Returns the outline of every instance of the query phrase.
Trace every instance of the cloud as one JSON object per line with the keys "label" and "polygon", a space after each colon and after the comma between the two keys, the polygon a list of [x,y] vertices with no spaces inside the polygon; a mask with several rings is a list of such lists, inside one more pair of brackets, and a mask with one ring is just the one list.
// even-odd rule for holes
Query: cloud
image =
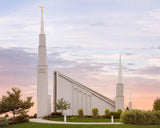
{"label": "cloud", "polygon": [[[37,54],[33,52],[27,52],[30,50],[26,48],[25,49],[21,48],[1,48],[0,51],[0,58],[1,62],[0,67],[0,76],[1,81],[3,84],[7,84],[8,86],[12,83],[16,85],[35,85],[36,83],[36,68],[38,60],[37,59]],[[79,57],[76,60],[73,56],[72,60],[70,57],[69,59],[69,53],[64,52],[59,52],[55,50],[52,50],[57,52],[51,53],[48,56],[48,61],[49,67],[52,69],[48,70],[52,73],[55,70],[60,70],[67,74],[68,73],[72,71],[81,72],[91,72],[89,73],[97,72],[97,73],[106,71],[109,69],[103,68],[110,65],[112,65],[113,67],[114,63],[103,63],[91,62],[87,62],[87,60],[83,62],[80,62],[76,61]],[[33,51],[32,49],[29,51]]]}
{"label": "cloud", "polygon": [[156,67],[160,66],[160,57],[153,57],[155,58],[151,58],[147,59],[147,60],[151,66],[156,66]]}
{"label": "cloud", "polygon": [[34,79],[35,79],[36,71],[35,73],[36,65],[35,66],[37,55],[30,53],[28,53],[24,52],[24,50],[16,48],[2,49],[1,47],[0,52],[0,58],[1,62],[0,67],[0,79],[2,83],[0,84],[5,84],[9,86],[10,84],[14,85],[18,84],[26,85],[31,84],[35,84]]}
{"label": "cloud", "polygon": [[95,22],[97,23],[93,23],[90,25],[95,26],[104,26],[106,24],[103,22]]}
{"label": "cloud", "polygon": [[147,34],[151,36],[151,35],[156,36],[158,36],[160,33],[160,28],[159,21],[160,23],[160,18],[159,13],[160,15],[160,9],[156,9],[154,10],[153,10],[146,12],[142,18],[140,19],[142,20],[138,20],[137,23],[139,26],[140,24],[140,28],[144,34]]}
{"label": "cloud", "polygon": [[129,66],[134,66],[136,64],[132,63],[128,63]]}
{"label": "cloud", "polygon": [[125,55],[130,56],[134,55],[134,53],[125,53]]}
{"label": "cloud", "polygon": [[[64,50],[60,49],[56,47],[51,49],[55,52],[51,52],[48,55],[49,75],[51,82],[53,77],[53,70],[57,70],[68,76],[89,87],[113,99],[113,96],[115,91],[115,87],[117,80],[117,73],[118,63],[107,62],[103,62],[89,61],[85,60],[82,62],[77,61],[79,57],[70,59],[66,59],[61,55],[69,54]],[[0,58],[1,62],[0,67],[0,82],[1,80],[0,86],[4,88],[0,92],[2,94],[9,88],[14,86],[22,88],[25,96],[30,95],[36,97],[36,75],[37,57],[37,53],[33,52],[35,50],[28,48],[4,48],[0,47]],[[145,98],[148,96],[152,97],[147,103],[151,102],[155,96],[159,93],[159,81],[154,79],[144,78],[144,74],[149,75],[159,75],[160,67],[155,67],[157,66],[143,68],[136,70],[129,67],[123,66],[123,74],[125,86],[126,96],[128,95],[127,91],[130,85],[132,87],[132,91],[135,96],[133,99],[136,107],[141,107],[140,103],[142,99],[137,101],[136,98],[140,99],[140,98]],[[153,96],[145,93],[149,91],[156,94]],[[134,73],[135,75],[128,76],[128,73]],[[136,63],[127,63],[130,65],[134,65]],[[148,106],[146,109],[150,108],[152,106]],[[137,73],[140,76],[136,77]],[[156,87],[158,89],[152,89]],[[70,50],[72,51],[72,47]]]}
{"label": "cloud", "polygon": [[154,75],[159,75],[160,71],[160,67],[152,66],[148,67],[147,67],[137,70],[136,73],[141,74]]}

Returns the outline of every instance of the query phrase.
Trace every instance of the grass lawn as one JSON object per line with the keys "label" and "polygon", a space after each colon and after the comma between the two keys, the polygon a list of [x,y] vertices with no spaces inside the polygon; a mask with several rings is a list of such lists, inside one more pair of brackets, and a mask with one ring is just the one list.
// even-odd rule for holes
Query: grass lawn
{"label": "grass lawn", "polygon": [[3,128],[160,128],[160,125],[144,125],[146,126],[140,125],[75,125],[59,124],[48,124],[36,123],[28,122],[30,123],[25,123],[13,125],[5,127]]}
{"label": "grass lawn", "polygon": [[[73,117],[67,117],[67,122],[111,122],[111,120],[109,117],[108,119],[106,118],[107,119],[101,118],[103,119],[97,118],[98,119],[91,118],[87,118],[83,117],[85,118]],[[51,118],[48,120],[59,121],[64,121],[64,120],[63,116],[62,118]],[[114,122],[120,122],[120,119],[114,119]]]}

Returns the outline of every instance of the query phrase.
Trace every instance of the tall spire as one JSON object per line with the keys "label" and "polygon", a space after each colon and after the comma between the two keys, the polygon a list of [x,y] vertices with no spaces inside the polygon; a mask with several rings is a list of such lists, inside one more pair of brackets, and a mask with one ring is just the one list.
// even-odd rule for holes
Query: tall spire
{"label": "tall spire", "polygon": [[43,6],[39,7],[41,8],[41,23],[40,34],[44,34],[44,28],[43,15]]}
{"label": "tall spire", "polygon": [[132,96],[131,91],[130,89],[129,96],[129,102],[132,102]]}
{"label": "tall spire", "polygon": [[122,77],[121,64],[121,55],[120,53],[119,60],[119,70],[118,79],[118,83],[122,83]]}
{"label": "tall spire", "polygon": [[132,108],[132,96],[131,91],[130,89],[129,96],[129,110],[133,109]]}
{"label": "tall spire", "polygon": [[43,15],[43,6],[41,6],[41,25],[39,37],[39,42],[38,53],[38,57],[37,74],[37,117],[40,118],[38,117],[43,117],[49,115],[51,110],[50,107],[50,96],[48,94],[48,73],[47,56],[46,41],[46,37],[44,33]]}
{"label": "tall spire", "polygon": [[123,90],[124,86],[123,88],[122,78],[121,63],[121,55],[120,53],[119,60],[119,67],[118,78],[118,82],[116,86],[116,100],[115,98],[116,103],[115,101],[116,105],[115,103],[116,109],[115,109],[117,112],[117,109],[121,109],[124,110],[124,88]]}

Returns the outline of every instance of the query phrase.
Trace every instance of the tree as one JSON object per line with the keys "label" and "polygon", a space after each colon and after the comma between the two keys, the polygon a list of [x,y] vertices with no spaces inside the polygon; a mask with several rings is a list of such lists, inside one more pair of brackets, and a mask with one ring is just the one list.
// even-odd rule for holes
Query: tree
{"label": "tree", "polygon": [[153,110],[160,110],[160,98],[157,98],[154,102],[153,106]]}
{"label": "tree", "polygon": [[129,107],[127,105],[126,110],[129,110]]}
{"label": "tree", "polygon": [[57,110],[61,110],[62,114],[63,112],[63,110],[71,109],[70,104],[69,102],[64,100],[64,98],[62,98],[59,100],[58,101],[56,104],[56,108]]}
{"label": "tree", "polygon": [[32,102],[31,103],[32,97],[27,97],[27,99],[26,100],[22,100],[21,98],[22,94],[21,96],[21,90],[17,88],[11,88],[12,92],[8,91],[7,90],[7,95],[9,96],[2,96],[2,99],[0,101],[0,114],[6,113],[7,112],[11,112],[13,115],[13,121],[15,120],[15,116],[19,114],[27,114],[28,111],[30,107],[31,107],[35,104]]}

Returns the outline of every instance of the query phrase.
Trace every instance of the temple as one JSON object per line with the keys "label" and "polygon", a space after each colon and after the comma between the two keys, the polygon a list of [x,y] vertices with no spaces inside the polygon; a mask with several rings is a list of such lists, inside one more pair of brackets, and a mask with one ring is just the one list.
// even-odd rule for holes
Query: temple
{"label": "temple", "polygon": [[[63,98],[71,104],[71,109],[70,109],[66,111],[66,115],[77,115],[78,109],[82,108],[84,110],[84,114],[86,115],[90,115],[92,114],[91,110],[93,109],[91,108],[97,107],[99,110],[99,115],[103,115],[105,109],[109,109],[112,111],[117,111],[115,110],[120,109],[124,110],[124,101],[122,77],[121,64],[121,56],[120,54],[119,61],[119,65],[118,82],[116,86],[116,96],[115,100],[109,98],[95,91],[80,83],[57,71],[53,72],[53,101],[52,100],[53,108],[53,112],[57,112],[55,104],[59,99]],[[38,58],[37,73],[37,117],[43,117],[49,115],[51,112],[51,97],[48,93],[48,71],[47,58],[46,43],[46,39],[44,31],[43,10],[43,6],[41,6],[41,24],[39,38]],[[113,87],[115,86],[114,84]]]}

